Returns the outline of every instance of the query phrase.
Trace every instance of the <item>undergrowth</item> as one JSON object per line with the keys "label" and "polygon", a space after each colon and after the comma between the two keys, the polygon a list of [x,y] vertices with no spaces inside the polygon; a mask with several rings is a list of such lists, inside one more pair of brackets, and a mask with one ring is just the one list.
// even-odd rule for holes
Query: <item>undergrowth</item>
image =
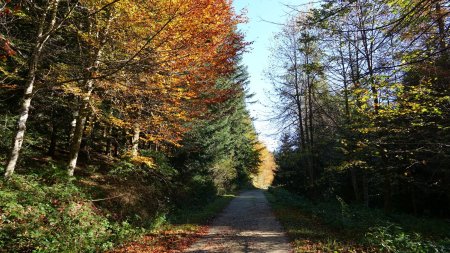
{"label": "undergrowth", "polygon": [[380,210],[367,208],[357,205],[349,205],[337,196],[335,201],[314,203],[306,198],[291,193],[281,188],[270,188],[267,195],[278,217],[288,231],[296,246],[298,252],[334,251],[339,252],[414,252],[418,253],[445,252],[450,252],[450,224],[444,221],[430,218],[420,218],[405,214],[386,214]]}
{"label": "undergrowth", "polygon": [[0,252],[97,252],[106,250],[111,248],[116,244],[135,237],[144,231],[140,229],[131,227],[127,222],[113,222],[108,219],[106,214],[97,209],[83,192],[69,180],[59,180],[50,184],[40,181],[36,175],[17,175],[6,181],[1,179],[0,184]]}
{"label": "undergrowth", "polygon": [[[150,178],[140,175],[139,180],[133,175],[135,168],[123,178],[113,185],[101,184],[102,176],[95,174],[96,181],[86,179],[81,181],[67,177],[64,169],[56,164],[50,163],[44,166],[36,166],[29,169],[26,175],[17,174],[8,180],[0,179],[0,252],[105,252],[141,238],[145,235],[166,234],[174,236],[173,231],[178,231],[182,235],[196,233],[211,219],[226,206],[233,196],[229,195],[209,199],[192,205],[187,204],[182,208],[174,206],[170,208],[166,202],[160,204],[151,197],[161,199],[158,194],[164,187],[149,184]],[[167,240],[164,236],[158,236],[155,242]],[[128,193],[122,198],[118,198],[121,192]],[[5,169],[0,166],[0,174]],[[145,186],[137,187],[145,181]],[[151,194],[144,198],[143,194]]]}

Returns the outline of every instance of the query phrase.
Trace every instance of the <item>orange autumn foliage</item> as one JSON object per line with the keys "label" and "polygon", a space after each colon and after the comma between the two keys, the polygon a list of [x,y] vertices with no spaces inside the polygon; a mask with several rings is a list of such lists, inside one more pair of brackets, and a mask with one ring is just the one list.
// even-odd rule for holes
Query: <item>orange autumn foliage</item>
{"label": "orange autumn foliage", "polygon": [[[118,111],[117,116],[108,116],[110,123],[121,122],[120,127],[131,128],[138,124],[143,132],[142,139],[153,143],[175,145],[181,141],[183,133],[188,130],[185,123],[204,115],[207,104],[223,101],[229,91],[215,90],[214,86],[218,78],[225,76],[233,71],[235,58],[245,47],[240,34],[236,32],[237,23],[243,22],[243,18],[235,15],[229,0],[207,0],[175,1],[155,0],[142,2],[123,1],[117,8],[123,8],[114,20],[112,25],[128,24],[126,28],[114,34],[114,39],[118,41],[115,54],[125,59],[134,55],[132,68],[124,68],[116,78],[104,82],[103,86],[109,93],[110,99],[114,98],[114,108]],[[116,52],[119,47],[122,56]]]}

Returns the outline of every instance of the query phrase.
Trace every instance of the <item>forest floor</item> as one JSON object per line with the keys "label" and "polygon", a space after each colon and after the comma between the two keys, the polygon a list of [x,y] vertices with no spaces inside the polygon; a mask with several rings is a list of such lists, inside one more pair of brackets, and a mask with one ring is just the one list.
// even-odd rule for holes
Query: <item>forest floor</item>
{"label": "forest floor", "polygon": [[209,229],[208,233],[193,245],[185,252],[193,253],[210,252],[260,252],[283,253],[292,252],[289,242],[281,226],[276,219],[266,198],[262,190],[249,190],[243,192],[233,200],[217,219],[214,220]]}

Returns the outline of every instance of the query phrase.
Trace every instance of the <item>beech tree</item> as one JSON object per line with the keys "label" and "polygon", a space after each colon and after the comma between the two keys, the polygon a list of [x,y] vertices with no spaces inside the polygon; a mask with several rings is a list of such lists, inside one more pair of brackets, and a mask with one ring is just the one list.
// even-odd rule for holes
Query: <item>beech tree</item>
{"label": "beech tree", "polygon": [[[35,29],[34,41],[31,45],[32,49],[29,53],[26,65],[27,65],[27,73],[25,80],[24,88],[25,90],[19,112],[19,118],[17,122],[17,130],[13,139],[10,154],[6,168],[5,177],[10,177],[14,172],[19,155],[23,142],[33,94],[34,88],[38,74],[40,63],[42,59],[42,53],[45,46],[59,28],[64,25],[67,19],[71,14],[76,6],[69,1],[67,3],[68,7],[64,8],[64,11],[59,11],[62,1],[58,0],[51,0],[42,4],[26,1],[17,6],[23,5],[23,7],[15,11],[18,12],[23,12],[31,18],[36,26]],[[7,8],[7,2],[3,8]]]}

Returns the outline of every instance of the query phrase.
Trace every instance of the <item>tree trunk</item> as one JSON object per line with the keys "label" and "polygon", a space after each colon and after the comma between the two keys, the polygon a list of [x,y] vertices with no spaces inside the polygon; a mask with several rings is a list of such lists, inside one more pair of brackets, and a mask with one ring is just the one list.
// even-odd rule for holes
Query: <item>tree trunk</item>
{"label": "tree trunk", "polygon": [[[51,35],[50,31],[54,28],[56,20],[56,14],[60,0],[53,0],[48,2],[46,9],[39,22],[38,30],[34,47],[28,62],[28,72],[26,86],[20,110],[20,115],[17,124],[17,131],[13,139],[8,162],[6,168],[5,177],[8,178],[13,175],[22,146],[24,138],[28,116],[32,99],[33,93],[39,61],[41,61],[42,51],[46,43]],[[50,13],[51,19],[46,32],[44,30],[47,25],[47,17]]]}
{"label": "tree trunk", "polygon": [[[312,84],[309,75],[307,78],[308,92],[309,120],[309,128],[310,128],[309,132],[310,138],[309,142],[308,163],[310,169],[311,181],[310,183],[312,188],[313,193],[313,197],[315,197],[315,176],[314,155],[314,136],[313,117],[313,113],[312,96],[313,98],[312,91],[313,93]],[[307,64],[309,64],[308,59],[308,57],[306,57],[307,61]]]}
{"label": "tree trunk", "polygon": [[132,157],[134,157],[138,156],[139,147],[140,131],[140,127],[138,123],[137,123],[135,124],[134,125],[133,130],[132,143],[132,147],[131,151]]}
{"label": "tree trunk", "polygon": [[73,176],[76,166],[81,143],[83,136],[83,132],[87,117],[89,113],[89,107],[92,93],[94,89],[94,85],[95,83],[94,79],[98,74],[97,72],[100,65],[100,60],[102,56],[104,47],[106,44],[106,37],[109,31],[109,26],[112,19],[110,16],[107,25],[104,29],[102,34],[97,33],[95,38],[100,39],[99,44],[101,45],[97,49],[90,65],[87,69],[87,79],[85,82],[85,93],[82,98],[80,102],[79,114],[77,119],[75,128],[74,135],[71,142],[69,158],[67,171],[69,176]]}
{"label": "tree trunk", "polygon": [[68,171],[68,175],[72,176],[74,175],[74,171],[76,167],[78,156],[80,148],[83,135],[83,131],[85,123],[87,118],[89,102],[90,97],[85,97],[80,108],[78,117],[76,121],[76,125],[73,133],[73,137],[71,141],[69,157]]}
{"label": "tree trunk", "polygon": [[306,144],[304,130],[303,125],[302,108],[301,101],[300,82],[298,64],[297,48],[295,46],[294,51],[294,57],[293,61],[294,75],[295,96],[295,100],[297,108],[297,112],[299,124],[299,129],[301,148],[304,151],[306,148]]}
{"label": "tree trunk", "polygon": [[304,132],[305,138],[307,142],[305,146],[309,145],[310,138],[309,137],[310,134],[309,129],[308,119],[309,115],[308,100],[307,96],[305,94],[304,103],[304,108],[305,114],[304,118],[305,118],[304,124],[305,126],[305,130]]}
{"label": "tree trunk", "polygon": [[79,112],[78,109],[72,113],[73,117],[73,121],[72,119],[70,126],[71,127],[70,129],[69,138],[69,142],[70,144],[74,136],[76,126],[78,117],[79,116]]}
{"label": "tree trunk", "polygon": [[[342,73],[344,88],[344,96],[345,110],[346,120],[348,124],[350,121],[350,114],[349,101],[349,97],[348,82],[347,73],[345,67],[345,61],[343,51],[341,46],[339,49],[340,58],[341,62]],[[341,41],[341,36],[340,38],[340,43]]]}

